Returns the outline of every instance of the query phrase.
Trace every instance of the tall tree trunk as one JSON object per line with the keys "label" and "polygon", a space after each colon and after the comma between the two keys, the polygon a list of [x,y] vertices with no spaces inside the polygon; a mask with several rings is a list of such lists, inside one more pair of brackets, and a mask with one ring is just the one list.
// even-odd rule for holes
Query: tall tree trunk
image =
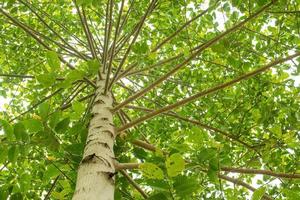
{"label": "tall tree trunk", "polygon": [[[114,155],[113,148],[115,137],[115,131],[113,123],[113,118],[111,110],[113,100],[112,95],[109,91],[105,96],[104,93],[105,79],[97,80],[97,89],[95,95],[96,95],[94,104],[92,108],[92,118],[90,122],[87,139],[82,160],[79,166],[76,187],[73,200],[114,200],[114,179],[113,175],[115,171],[114,162]],[[106,77],[103,73],[104,77]]]}

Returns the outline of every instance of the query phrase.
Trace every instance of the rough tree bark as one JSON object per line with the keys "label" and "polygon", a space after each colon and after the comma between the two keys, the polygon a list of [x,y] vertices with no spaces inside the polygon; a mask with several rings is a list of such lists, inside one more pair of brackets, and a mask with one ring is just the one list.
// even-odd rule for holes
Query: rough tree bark
{"label": "rough tree bark", "polygon": [[[75,192],[73,196],[73,200],[114,200],[114,179],[113,175],[115,172],[113,147],[116,134],[115,133],[115,129],[113,123],[113,116],[111,111],[113,100],[112,95],[109,91],[104,95],[105,79],[100,80],[98,79],[96,83],[97,87],[95,99],[92,109],[92,117],[89,126],[88,134],[83,156],[83,158],[79,166]],[[102,77],[106,77],[103,73]]]}

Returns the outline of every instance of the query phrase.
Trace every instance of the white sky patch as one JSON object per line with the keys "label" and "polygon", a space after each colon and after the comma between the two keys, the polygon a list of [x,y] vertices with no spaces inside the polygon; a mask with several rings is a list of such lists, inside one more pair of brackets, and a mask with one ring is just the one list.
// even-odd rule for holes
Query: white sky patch
{"label": "white sky patch", "polygon": [[72,10],[71,11],[73,15],[77,14],[77,12],[76,8],[72,8]]}
{"label": "white sky patch", "polygon": [[218,11],[215,11],[216,17],[216,19],[218,23],[218,30],[223,31],[225,30],[225,23],[228,19],[226,15],[225,16],[222,12]]}
{"label": "white sky patch", "polygon": [[6,111],[5,110],[5,104],[8,104],[10,100],[7,98],[3,98],[5,97],[0,96],[0,112]]}

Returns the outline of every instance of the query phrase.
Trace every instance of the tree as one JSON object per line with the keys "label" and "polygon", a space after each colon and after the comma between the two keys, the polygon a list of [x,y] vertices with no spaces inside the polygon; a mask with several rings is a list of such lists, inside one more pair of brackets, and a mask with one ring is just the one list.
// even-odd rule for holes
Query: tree
{"label": "tree", "polygon": [[1,95],[8,103],[1,114],[0,179],[0,199],[144,199],[243,199],[252,195],[252,199],[296,199],[300,196],[299,177],[299,112],[299,88],[292,77],[299,77],[300,11],[300,2],[296,0],[269,1],[263,0],[242,1],[238,0],[226,1],[178,0],[174,1],[76,0],[72,1],[6,0],[0,6],[0,20],[1,44],[0,57]]}

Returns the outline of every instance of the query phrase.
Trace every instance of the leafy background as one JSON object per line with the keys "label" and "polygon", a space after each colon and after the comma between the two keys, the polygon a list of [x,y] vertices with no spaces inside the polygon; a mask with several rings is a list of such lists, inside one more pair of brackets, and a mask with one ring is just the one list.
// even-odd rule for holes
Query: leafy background
{"label": "leafy background", "polygon": [[[261,169],[290,173],[299,172],[299,127],[299,87],[291,76],[299,77],[299,58],[279,65],[269,71],[197,100],[174,110],[177,114],[215,128],[215,131],[166,115],[160,115],[129,130],[116,140],[115,152],[119,162],[136,162],[143,163],[139,169],[127,171],[151,199],[245,199],[251,196],[248,190],[219,178],[218,173],[227,175],[243,181],[258,188],[251,198],[260,199],[264,193],[275,199],[296,199],[300,196],[299,179],[278,179],[271,176],[260,176],[245,174],[236,174],[220,171],[221,167],[237,167]],[[2,127],[0,153],[1,172],[0,179],[0,199],[43,199],[51,190],[50,199],[70,199],[75,186],[76,171],[81,159],[87,133],[87,128],[90,117],[89,111],[92,98],[83,99],[94,92],[94,88],[83,81],[84,77],[94,80],[97,75],[99,63],[92,58],[82,26],[73,2],[65,0],[46,1],[42,0],[22,1],[7,0],[1,2],[0,8],[33,30],[50,49],[47,49],[5,16],[0,14],[0,71],[1,75],[0,84],[1,101],[6,101],[3,110],[0,114]],[[278,58],[299,51],[300,37],[300,4],[299,0],[283,0],[277,2],[256,18],[207,49],[173,76],[131,104],[136,107],[158,109],[203,90],[230,80]],[[113,85],[112,90],[117,103],[122,102],[134,93],[149,85],[185,59],[193,48],[210,40],[255,12],[269,1],[262,0],[242,1],[238,0],[226,1],[178,0],[174,1],[160,1],[147,19],[124,64],[124,70],[136,63],[133,72]],[[100,57],[105,31],[105,0],[77,0],[77,4],[86,10],[88,24],[97,44],[97,51]],[[123,11],[131,11],[119,37],[129,35],[144,13],[150,2],[144,1],[126,1]],[[116,199],[143,199],[142,195],[131,186],[124,176],[116,174]],[[182,25],[208,7],[213,7],[205,14],[190,24],[157,51],[151,52],[163,39],[171,35]],[[150,152],[131,144],[136,139],[142,139],[156,145],[156,152]],[[145,114],[144,110],[127,108],[122,109],[130,119],[136,119]],[[127,41],[113,60],[113,66],[118,66],[129,44]],[[183,55],[163,65],[153,66],[153,64],[179,54]],[[60,56],[77,69],[71,71],[66,64],[60,61]],[[228,134],[248,145],[248,147],[223,135]],[[122,126],[121,120],[116,116],[114,120],[117,128]],[[114,7],[119,8],[121,1],[114,0]],[[119,10],[114,9],[114,17]],[[41,17],[48,26],[43,23]]]}

